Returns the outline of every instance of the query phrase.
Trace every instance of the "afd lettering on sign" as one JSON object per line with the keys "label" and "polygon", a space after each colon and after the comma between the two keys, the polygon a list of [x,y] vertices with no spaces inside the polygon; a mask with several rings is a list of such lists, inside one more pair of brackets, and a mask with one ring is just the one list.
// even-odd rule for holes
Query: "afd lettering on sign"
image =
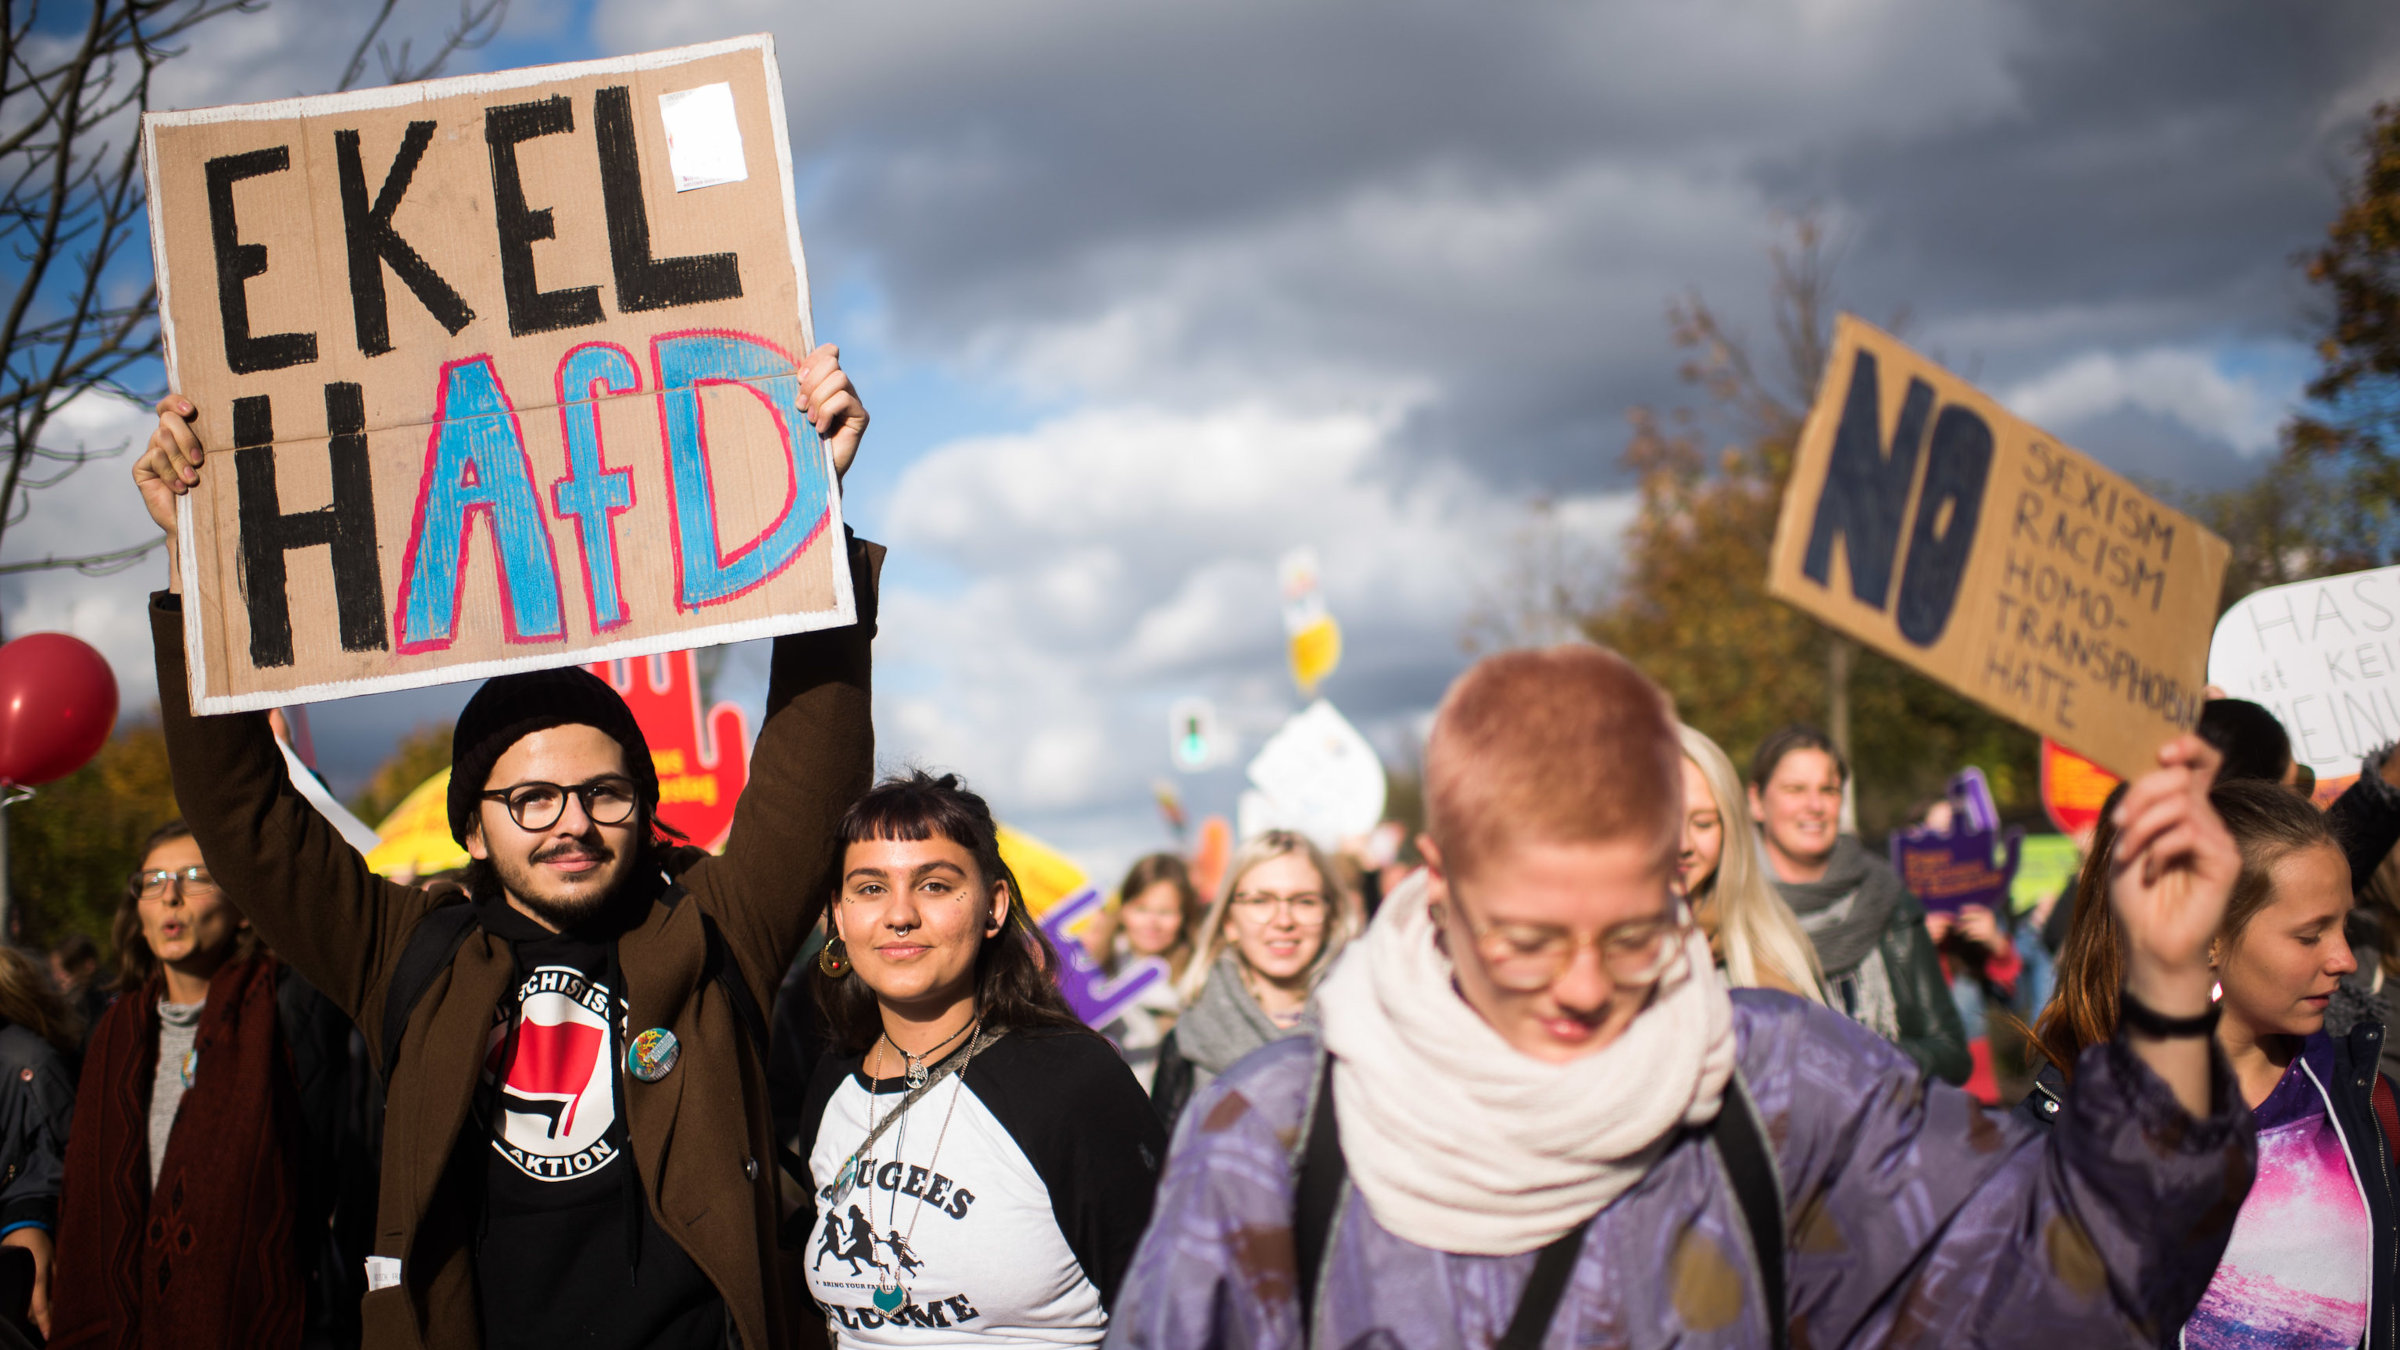
{"label": "afd lettering on sign", "polygon": [[[181,506],[187,637],[196,711],[219,712],[678,649],[851,622],[839,503],[828,457],[802,412],[798,366],[813,345],[778,73],[769,39],[754,37],[653,54],[318,98],[145,116],[143,129],[164,340],[172,385],[195,402],[203,444],[233,450],[231,474],[212,475]],[[696,91],[733,110],[732,130],[687,122],[671,143],[665,109]]]}
{"label": "afd lettering on sign", "polygon": [[1812,615],[2119,772],[2148,765],[2157,745],[2194,723],[2202,697],[2207,636],[2227,551],[2224,542],[2081,454],[2010,414],[1976,389],[1870,325],[1845,314],[1839,322],[1824,384],[1801,438],[1774,545],[1768,589]]}

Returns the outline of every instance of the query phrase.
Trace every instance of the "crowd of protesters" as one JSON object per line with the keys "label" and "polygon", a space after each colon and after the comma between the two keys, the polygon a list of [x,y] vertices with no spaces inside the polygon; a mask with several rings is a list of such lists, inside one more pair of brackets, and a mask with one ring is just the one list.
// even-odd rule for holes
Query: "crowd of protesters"
{"label": "crowd of protesters", "polygon": [[[2274,719],[2224,700],[2109,800],[2068,891],[2021,919],[2004,906],[1932,915],[1843,822],[1851,768],[1831,737],[1791,726],[1757,744],[1744,771],[1625,658],[1579,644],[1485,658],[1449,689],[1428,734],[1417,866],[1367,861],[1282,829],[1242,842],[1205,894],[1180,856],[1141,858],[1079,940],[1113,980],[1149,976],[1138,999],[1087,1029],[1052,978],[1061,960],[1008,867],[989,805],[954,776],[915,771],[873,783],[870,660],[881,549],[848,541],[857,624],[778,640],[749,782],[722,853],[693,850],[658,820],[659,783],[641,728],[612,688],[573,668],[490,679],[454,729],[448,818],[471,866],[425,886],[379,878],[293,786],[265,715],[192,716],[176,588],[152,602],[164,732],[185,820],[163,825],[128,864],[109,981],[88,938],[35,960],[0,948],[0,1341],[102,1347],[1026,1345],[1257,1347],[2029,1345],[2400,1346],[2400,1126],[2387,1027],[2400,956],[2400,755],[2379,751],[2330,810],[2319,810]],[[163,530],[209,458],[174,397],[135,476]],[[830,348],[803,367],[806,410],[845,471],[868,420]],[[1990,1110],[1986,1011],[2021,1010],[2039,1070],[2021,1101]]]}

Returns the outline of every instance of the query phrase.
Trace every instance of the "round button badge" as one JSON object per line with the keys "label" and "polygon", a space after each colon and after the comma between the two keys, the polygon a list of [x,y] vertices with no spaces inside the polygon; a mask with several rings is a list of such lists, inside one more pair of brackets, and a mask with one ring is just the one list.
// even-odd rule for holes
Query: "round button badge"
{"label": "round button badge", "polygon": [[627,1065],[633,1076],[642,1082],[656,1082],[664,1078],[675,1066],[680,1052],[678,1039],[671,1030],[662,1027],[645,1030],[633,1038],[628,1050]]}

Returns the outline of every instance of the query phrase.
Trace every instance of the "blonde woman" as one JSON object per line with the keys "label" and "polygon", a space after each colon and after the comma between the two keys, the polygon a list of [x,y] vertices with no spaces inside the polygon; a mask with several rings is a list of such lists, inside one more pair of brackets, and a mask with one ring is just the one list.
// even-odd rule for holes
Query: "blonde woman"
{"label": "blonde woman", "polygon": [[1761,866],[1756,828],[1748,816],[1740,775],[1724,751],[1704,733],[1682,724],[1684,823],[1677,870],[1686,896],[1730,985],[1780,990],[1823,1003],[1822,978],[1814,948],[1789,907],[1769,883]]}
{"label": "blonde woman", "polygon": [[1306,1015],[1311,993],[1340,950],[1359,929],[1358,909],[1323,853],[1302,834],[1273,829],[1242,845],[1231,862],[1224,885],[1198,928],[1194,954],[1180,981],[1187,1009],[1161,1047],[1151,1098],[1170,1128],[1190,1096],[1249,1053],[1269,1043],[1312,1029]]}

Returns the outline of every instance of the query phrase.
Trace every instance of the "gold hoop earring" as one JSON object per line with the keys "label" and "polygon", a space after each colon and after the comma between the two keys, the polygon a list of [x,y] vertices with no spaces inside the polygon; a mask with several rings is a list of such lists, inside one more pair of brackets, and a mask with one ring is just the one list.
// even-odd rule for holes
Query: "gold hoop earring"
{"label": "gold hoop earring", "polygon": [[846,976],[852,968],[843,939],[837,936],[830,939],[818,954],[817,963],[819,970],[827,977],[837,979]]}

